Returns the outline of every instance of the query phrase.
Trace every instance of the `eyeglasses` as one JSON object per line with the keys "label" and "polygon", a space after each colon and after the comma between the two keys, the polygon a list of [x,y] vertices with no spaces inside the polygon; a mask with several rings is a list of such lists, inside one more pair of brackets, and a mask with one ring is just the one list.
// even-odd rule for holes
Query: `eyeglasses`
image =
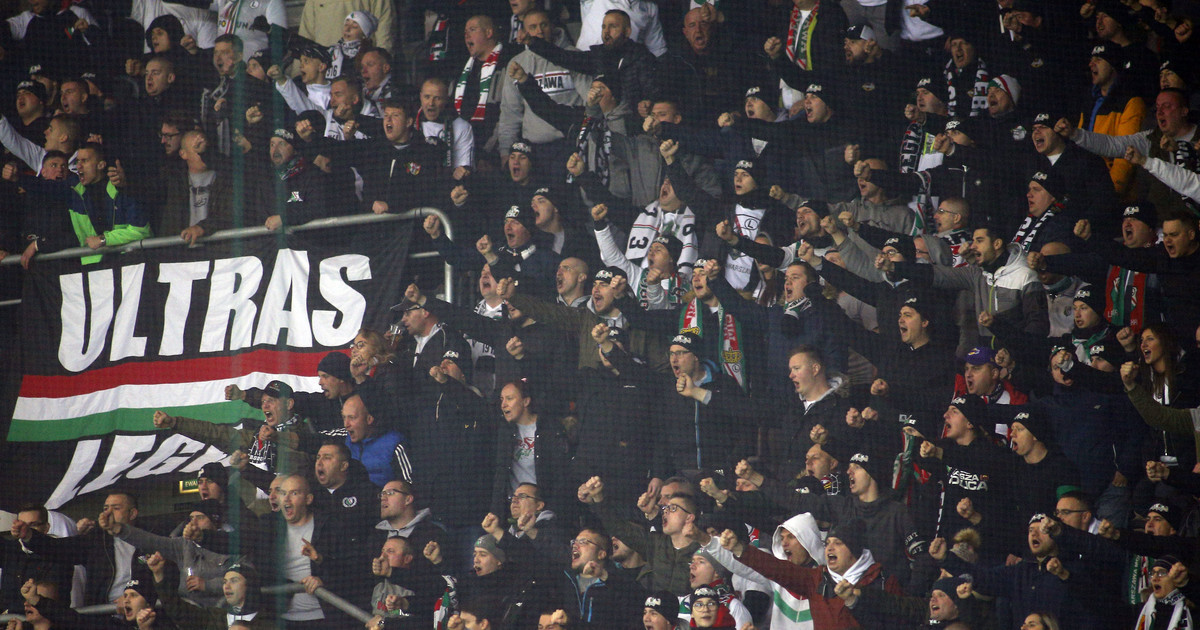
{"label": "eyeglasses", "polygon": [[671,357],[682,357],[688,354],[692,354],[691,350],[681,350],[677,351],[668,351],[668,355]]}
{"label": "eyeglasses", "polygon": [[959,216],[961,213],[944,209],[940,207],[937,209],[935,213],[942,213],[951,214],[957,216]]}
{"label": "eyeglasses", "polygon": [[1053,514],[1057,517],[1062,518],[1070,515],[1088,512],[1088,510],[1084,509],[1073,510],[1069,509],[1056,509]]}
{"label": "eyeglasses", "polygon": [[570,540],[570,544],[573,548],[574,546],[591,545],[599,548],[600,544],[588,539],[582,538]]}
{"label": "eyeglasses", "polygon": [[529,499],[530,500],[539,500],[537,497],[523,493],[519,493],[511,496],[509,498],[510,503],[516,501]]}
{"label": "eyeglasses", "polygon": [[1149,576],[1153,578],[1163,578],[1169,576],[1169,570],[1161,568],[1157,568],[1150,571]]}
{"label": "eyeglasses", "polygon": [[681,506],[677,504],[669,504],[660,506],[660,510],[664,513],[669,513],[673,514],[682,511],[687,514],[692,514],[692,512]]}
{"label": "eyeglasses", "polygon": [[385,489],[378,494],[381,499],[390,498],[396,495],[409,495],[410,493],[402,490],[392,489]]}
{"label": "eyeglasses", "polygon": [[705,599],[705,600],[694,602],[691,607],[694,609],[702,609],[717,608],[719,604],[716,600],[709,599]]}
{"label": "eyeglasses", "polygon": [[359,341],[352,342],[349,347],[353,349],[358,349],[360,350],[366,347],[367,343],[365,340],[357,340]]}

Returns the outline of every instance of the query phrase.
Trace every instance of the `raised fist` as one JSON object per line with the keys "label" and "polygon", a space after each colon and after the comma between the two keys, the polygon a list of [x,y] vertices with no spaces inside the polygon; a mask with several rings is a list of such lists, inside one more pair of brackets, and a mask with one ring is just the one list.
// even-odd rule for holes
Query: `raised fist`
{"label": "raised fist", "polygon": [[380,555],[382,556],[372,559],[372,573],[377,576],[384,577],[390,576],[392,569],[385,555]]}
{"label": "raised fist", "polygon": [[774,60],[779,58],[783,51],[783,44],[780,38],[776,37],[771,37],[764,42],[764,51],[770,59]]}
{"label": "raised fist", "polygon": [[726,529],[720,534],[719,541],[723,548],[731,552],[735,557],[739,557],[744,550],[744,546],[738,539],[736,534],[731,529]]}
{"label": "raised fist", "polygon": [[164,412],[160,410],[156,410],[153,416],[153,423],[156,428],[173,428],[175,425],[175,419]]}
{"label": "raised fist", "polygon": [[678,143],[673,140],[665,140],[659,146],[659,153],[667,164],[672,164],[675,156],[679,149]]}
{"label": "raised fist", "polygon": [[486,256],[489,254],[493,253],[493,246],[489,235],[485,234],[476,241],[476,250],[482,255]]}
{"label": "raised fist", "polygon": [[849,165],[854,165],[862,159],[862,154],[860,145],[856,144],[848,144],[844,149],[844,161]]}
{"label": "raised fist", "polygon": [[423,226],[424,230],[431,238],[436,239],[440,238],[442,231],[440,218],[434,215],[430,215],[425,218]]}
{"label": "raised fist", "polygon": [[1124,155],[1124,159],[1132,163],[1140,166],[1144,166],[1147,160],[1146,156],[1137,150],[1134,146],[1131,145],[1126,148]]}
{"label": "raised fist", "polygon": [[430,541],[424,548],[423,553],[424,557],[432,564],[437,565],[443,561],[442,552],[439,544],[435,541]]}
{"label": "raised fist", "polygon": [[724,128],[735,125],[735,115],[730,112],[724,112],[719,115],[717,122],[719,128]]}
{"label": "raised fist", "polygon": [[606,219],[608,211],[606,204],[597,204],[591,208],[590,213],[593,220],[594,221],[598,222]]}
{"label": "raised fist", "polygon": [[570,174],[576,177],[580,176],[584,173],[585,164],[583,159],[579,153],[573,153],[568,159],[566,167]]}
{"label": "raised fist", "polygon": [[520,64],[515,61],[509,63],[508,72],[509,77],[517,83],[524,83],[528,80],[529,76],[524,68]]}
{"label": "raised fist", "polygon": [[861,413],[857,408],[851,408],[847,410],[845,418],[846,424],[852,428],[857,429],[863,427],[865,423]]}
{"label": "raised fist", "polygon": [[733,230],[728,220],[724,220],[715,225],[715,231],[718,237],[723,241],[731,245],[736,245],[739,239],[738,235]]}
{"label": "raised fist", "polygon": [[929,549],[929,554],[936,560],[941,561],[945,559],[947,551],[947,542],[945,538],[939,537],[930,542]]}
{"label": "raised fist", "polygon": [[1054,129],[1055,133],[1065,138],[1070,139],[1074,136],[1078,128],[1066,118],[1064,117],[1055,122]]}
{"label": "raised fist", "polygon": [[514,336],[507,341],[505,348],[513,358],[521,361],[525,356],[523,343],[519,337]]}

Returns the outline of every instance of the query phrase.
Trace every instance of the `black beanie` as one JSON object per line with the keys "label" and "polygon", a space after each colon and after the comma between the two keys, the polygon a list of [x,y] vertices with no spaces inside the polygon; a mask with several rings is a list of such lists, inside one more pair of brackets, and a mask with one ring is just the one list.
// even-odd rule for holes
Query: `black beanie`
{"label": "black beanie", "polygon": [[856,558],[861,557],[863,551],[866,546],[866,533],[864,524],[862,520],[856,518],[839,524],[831,529],[827,538],[837,538],[853,553]]}
{"label": "black beanie", "polygon": [[594,76],[593,81],[602,83],[609,89],[615,102],[619,103],[622,99],[621,86],[619,78],[615,75],[599,74]]}
{"label": "black beanie", "polygon": [[226,468],[218,462],[209,462],[203,466],[197,474],[197,478],[203,477],[216,484],[224,490],[228,489],[228,472]]}
{"label": "black beanie", "polygon": [[683,247],[683,243],[672,235],[663,233],[654,238],[653,243],[658,243],[662,245],[667,249],[672,260],[676,264],[678,264]]}
{"label": "black beanie", "polygon": [[855,464],[862,468],[876,483],[881,490],[891,488],[893,484],[894,459],[883,456],[863,450],[859,450],[850,457],[849,464]]}
{"label": "black beanie", "polygon": [[831,215],[828,203],[826,201],[811,199],[807,199],[802,201],[801,201],[797,207],[807,207],[812,209],[819,217],[823,218]]}
{"label": "black beanie", "polygon": [[1054,197],[1057,202],[1062,203],[1066,201],[1067,193],[1066,184],[1062,177],[1053,171],[1047,170],[1043,171],[1036,171],[1030,177],[1030,182],[1036,182],[1051,195]]}
{"label": "black beanie", "polygon": [[1030,410],[1028,406],[1020,406],[1019,409],[1012,419],[1010,425],[1019,423],[1031,434],[1039,441],[1045,444],[1049,444],[1053,442],[1054,435],[1050,423],[1038,414]]}
{"label": "black beanie", "polygon": [[893,247],[904,257],[905,262],[914,262],[916,257],[916,250],[911,237],[903,236],[895,236],[887,239],[883,244],[882,248]]}
{"label": "black beanie", "polygon": [[971,394],[966,394],[956,397],[951,401],[950,406],[957,408],[970,423],[978,430],[982,431],[987,419],[987,403],[979,396]]}
{"label": "black beanie", "polygon": [[920,78],[915,88],[920,89],[924,88],[938,98],[944,105],[949,101],[947,85],[944,80],[938,75],[931,75]]}
{"label": "black beanie", "polygon": [[333,377],[348,383],[353,384],[354,380],[350,370],[350,361],[348,356],[341,352],[331,352],[321,359],[318,365],[317,371],[326,373]]}
{"label": "black beanie", "polygon": [[1077,301],[1082,302],[1094,311],[1103,320],[1106,309],[1106,298],[1102,289],[1095,285],[1086,285],[1076,290],[1073,301]]}

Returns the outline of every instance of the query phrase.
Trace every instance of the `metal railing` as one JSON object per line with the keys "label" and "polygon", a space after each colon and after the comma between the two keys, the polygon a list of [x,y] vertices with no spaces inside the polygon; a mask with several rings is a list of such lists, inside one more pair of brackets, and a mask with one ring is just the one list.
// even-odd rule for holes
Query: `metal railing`
{"label": "metal railing", "polygon": [[[313,591],[314,596],[360,622],[365,623],[373,618],[372,614],[354,605],[322,586]],[[304,585],[299,583],[286,584],[262,587],[260,591],[267,595],[288,595],[306,591]],[[112,604],[102,604],[76,608],[75,612],[81,615],[103,615],[116,613],[116,606]],[[0,623],[7,623],[9,619],[25,620],[24,615],[10,614],[0,615]]]}
{"label": "metal railing", "polygon": [[[205,243],[232,240],[276,234],[277,232],[260,226],[219,231],[202,238],[190,246],[177,236],[165,236],[148,238],[117,246],[100,248],[95,250],[87,247],[77,247],[44,254],[38,254],[34,261],[79,258],[100,254],[118,254],[140,250],[173,247],[202,247]],[[431,207],[420,207],[398,214],[359,214],[319,219],[300,225],[286,228],[285,234],[366,224],[381,223],[412,219],[419,220],[432,214],[441,220],[443,230],[448,238],[453,239],[453,231],[449,218],[442,210]],[[449,264],[445,264],[443,273],[446,301],[453,302],[454,283],[452,269]],[[0,261],[0,267],[19,264],[21,256],[14,253]],[[412,258],[433,258],[439,255],[435,252],[420,252],[408,256]],[[17,305],[21,303],[20,299],[0,301],[0,307]]]}

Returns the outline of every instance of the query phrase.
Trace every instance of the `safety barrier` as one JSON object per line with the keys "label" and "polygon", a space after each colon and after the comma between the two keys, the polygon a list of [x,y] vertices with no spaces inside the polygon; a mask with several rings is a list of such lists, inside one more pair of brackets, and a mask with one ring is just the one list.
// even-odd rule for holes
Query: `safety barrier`
{"label": "safety barrier", "polygon": [[[285,233],[319,230],[356,225],[416,219],[420,220],[429,215],[437,216],[441,221],[445,235],[453,240],[453,230],[448,216],[440,209],[429,207],[420,207],[398,214],[364,214],[318,219],[302,225],[287,228]],[[144,239],[119,246],[106,247],[95,250],[85,247],[79,247],[38,255],[35,260],[47,260],[79,258],[97,254],[122,253],[144,249],[172,247],[188,247],[187,243],[177,236],[164,236]],[[233,240],[275,234],[272,230],[259,226],[233,229],[216,232],[199,240],[193,247],[201,247],[207,242]],[[446,301],[453,302],[454,285],[452,269],[447,263],[442,274]],[[19,253],[12,253],[0,262],[0,267],[19,264],[21,257]],[[414,259],[437,257],[437,252],[418,252],[409,256]],[[0,307],[20,304],[20,299],[0,301]]]}
{"label": "safety barrier", "polygon": [[[372,614],[357,607],[324,587],[316,588],[313,594],[316,597],[360,622],[365,623],[374,618]],[[264,587],[259,590],[264,594],[271,595],[286,595],[302,592],[306,589],[301,583],[291,583]],[[79,614],[84,615],[98,615],[115,614],[117,608],[112,604],[105,604],[82,607],[74,610]],[[25,620],[24,615],[6,614],[0,616],[0,623],[7,623],[9,619]]]}

